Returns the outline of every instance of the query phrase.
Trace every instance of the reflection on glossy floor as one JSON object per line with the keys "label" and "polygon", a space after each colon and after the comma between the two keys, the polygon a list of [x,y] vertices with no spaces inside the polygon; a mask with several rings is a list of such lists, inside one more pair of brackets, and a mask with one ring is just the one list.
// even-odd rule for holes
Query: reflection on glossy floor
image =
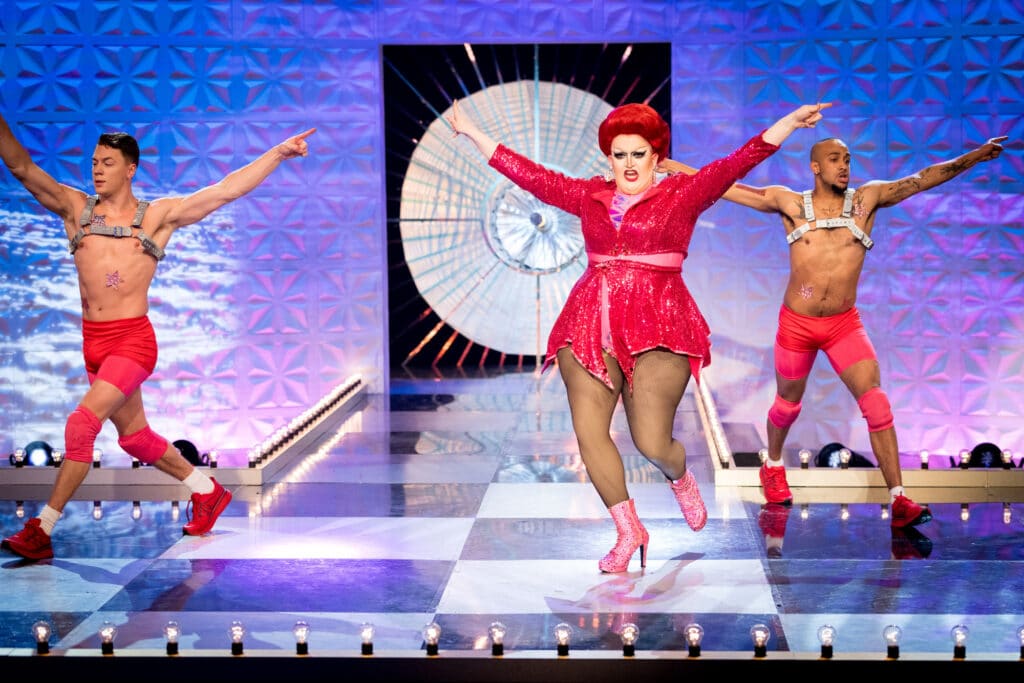
{"label": "reflection on glossy floor", "polygon": [[[684,523],[666,481],[632,448],[620,414],[614,423],[637,508],[650,533],[648,564],[642,571],[636,554],[626,574],[600,574],[596,562],[614,544],[615,528],[592,487],[579,458],[558,374],[502,373],[478,377],[393,378],[391,396],[371,395],[298,463],[262,486],[239,491],[210,536],[183,537],[169,502],[144,500],[134,520],[130,494],[103,503],[101,520],[94,519],[92,501],[72,501],[54,535],[55,559],[33,564],[0,554],[0,649],[26,648],[32,623],[45,618],[56,629],[51,648],[98,649],[97,629],[107,619],[117,625],[117,648],[163,648],[162,626],[171,618],[181,623],[181,649],[226,650],[230,622],[243,621],[246,648],[294,650],[293,624],[301,618],[311,624],[310,649],[359,652],[359,625],[375,625],[375,648],[420,651],[424,624],[439,623],[442,650],[489,649],[488,626],[496,620],[507,625],[506,651],[552,649],[554,626],[562,621],[571,625],[576,650],[617,650],[624,622],[639,626],[638,650],[685,650],[682,628],[695,621],[705,628],[704,651],[748,651],[751,625],[762,622],[770,627],[769,651],[816,652],[818,627],[827,623],[837,627],[836,652],[885,652],[882,629],[892,623],[903,628],[902,651],[949,657],[951,627],[961,622],[970,628],[970,653],[1018,653],[1017,629],[1024,623],[1024,504],[973,503],[965,520],[958,502],[932,504],[932,522],[895,536],[874,502],[830,502],[764,507],[745,491],[717,486],[691,388],[676,422],[711,515],[706,527],[695,534]],[[13,497],[0,502],[0,531],[5,537],[21,527]],[[42,501],[24,500],[25,517],[35,515]]]}

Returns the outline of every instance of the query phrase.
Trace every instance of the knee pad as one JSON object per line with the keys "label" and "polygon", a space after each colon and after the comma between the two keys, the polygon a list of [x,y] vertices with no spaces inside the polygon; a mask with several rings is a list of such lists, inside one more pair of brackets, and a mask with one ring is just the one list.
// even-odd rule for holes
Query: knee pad
{"label": "knee pad", "polygon": [[783,399],[780,395],[776,394],[775,400],[768,413],[768,418],[774,426],[780,429],[784,429],[789,427],[794,423],[801,411],[803,403],[799,402],[794,403]]}
{"label": "knee pad", "polygon": [[862,395],[857,402],[867,423],[869,432],[882,431],[894,427],[894,420],[889,402],[885,393],[881,388],[875,387]]}
{"label": "knee pad", "polygon": [[100,431],[102,425],[98,418],[89,409],[79,405],[68,417],[65,427],[65,457],[70,460],[81,462],[92,462],[93,454],[96,438]]}
{"label": "knee pad", "polygon": [[165,454],[169,444],[167,440],[157,434],[148,425],[142,429],[129,435],[124,435],[119,438],[118,443],[124,451],[146,464],[153,464]]}

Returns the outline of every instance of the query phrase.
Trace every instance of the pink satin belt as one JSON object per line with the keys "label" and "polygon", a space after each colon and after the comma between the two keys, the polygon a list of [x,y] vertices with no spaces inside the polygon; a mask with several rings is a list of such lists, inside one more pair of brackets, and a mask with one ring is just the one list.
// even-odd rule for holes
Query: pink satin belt
{"label": "pink satin belt", "polygon": [[[674,252],[651,254],[635,254],[614,256],[589,252],[587,254],[589,264],[602,270],[609,264],[619,262],[628,262],[652,267],[657,270],[674,271],[681,271],[684,255],[679,252]],[[602,272],[601,297],[601,331],[602,347],[608,349],[612,348],[610,325],[610,308],[606,275]]]}

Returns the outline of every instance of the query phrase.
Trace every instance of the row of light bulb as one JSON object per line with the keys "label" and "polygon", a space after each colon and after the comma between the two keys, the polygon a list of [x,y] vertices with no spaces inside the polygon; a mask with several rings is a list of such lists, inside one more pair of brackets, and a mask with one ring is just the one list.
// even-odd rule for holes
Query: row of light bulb
{"label": "row of light bulb", "polygon": [[[798,451],[799,462],[802,469],[807,469],[813,456],[811,450],[804,448]],[[1000,453],[1001,461],[1004,468],[1014,468],[1013,453],[1012,449],[1002,449]],[[852,452],[847,448],[843,447],[838,452],[840,467],[846,469],[852,457]],[[969,467],[971,459],[971,451],[963,448],[958,454],[958,463],[961,468]],[[930,450],[920,450],[919,456],[922,469],[928,469],[931,455]],[[758,453],[760,462],[764,463],[768,457],[768,448],[761,448]]]}
{"label": "row of light bulb", "polygon": [[252,468],[276,456],[310,432],[330,414],[338,403],[362,383],[361,376],[354,375],[338,385],[299,415],[293,418],[285,425],[280,427],[258,445],[248,451],[248,465]]}
{"label": "row of light bulb", "polygon": [[[771,629],[761,622],[749,628],[755,657],[765,657],[771,636]],[[700,656],[704,630],[699,623],[688,623],[682,631],[690,657]],[[897,625],[890,624],[884,627],[882,634],[887,650],[887,658],[898,659],[903,630]],[[825,624],[819,627],[816,634],[820,644],[822,658],[832,658],[838,631],[833,625]],[[439,643],[443,629],[435,622],[431,622],[421,629],[427,656],[439,655]],[[48,654],[52,628],[47,621],[38,621],[31,627],[38,654]],[[568,656],[574,630],[569,624],[561,622],[553,630],[558,656]],[[633,656],[640,634],[638,626],[632,622],[622,625],[620,633],[624,656]],[[312,630],[307,621],[295,621],[292,631],[296,644],[296,653],[302,655],[309,654],[309,637]],[[504,655],[504,642],[508,629],[501,621],[495,621],[489,626],[488,633],[492,648],[492,656]],[[241,620],[233,620],[228,629],[232,655],[243,655],[246,630]],[[954,646],[954,658],[965,659],[969,628],[963,624],[957,624],[949,630]],[[178,621],[170,620],[163,626],[167,655],[178,655],[178,644],[182,631]],[[113,654],[113,644],[118,629],[114,623],[108,620],[103,622],[98,631],[102,654]],[[360,625],[361,655],[372,655],[375,627],[369,622]],[[1015,631],[1022,651],[1020,657],[1024,660],[1024,624]]]}

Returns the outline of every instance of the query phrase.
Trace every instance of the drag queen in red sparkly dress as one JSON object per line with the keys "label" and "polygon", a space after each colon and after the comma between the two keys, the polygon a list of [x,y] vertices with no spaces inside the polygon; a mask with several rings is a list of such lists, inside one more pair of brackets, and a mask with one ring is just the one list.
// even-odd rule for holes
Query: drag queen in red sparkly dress
{"label": "drag queen in red sparkly dress", "polygon": [[466,135],[494,168],[541,201],[579,217],[589,265],[574,286],[549,336],[545,368],[556,360],[567,391],[573,426],[588,475],[615,522],[618,542],[598,564],[603,572],[624,572],[637,548],[644,568],[649,538],[627,489],[622,458],[610,432],[613,414],[621,397],[634,444],[642,455],[665,475],[689,526],[696,532],[705,527],[707,512],[694,476],[687,470],[685,446],[672,435],[675,414],[691,375],[699,382],[699,371],[710,362],[709,327],[682,279],[682,268],[697,218],[739,179],[775,151],[794,129],[815,126],[828,104],[803,105],[727,156],[712,162],[693,175],[680,174],[657,180],[658,161],[669,157],[669,126],[652,107],[630,103],[613,109],[599,127],[598,144],[611,165],[607,178],[574,179],[546,168],[496,142],[464,114],[454,102],[447,119],[456,135]]}

